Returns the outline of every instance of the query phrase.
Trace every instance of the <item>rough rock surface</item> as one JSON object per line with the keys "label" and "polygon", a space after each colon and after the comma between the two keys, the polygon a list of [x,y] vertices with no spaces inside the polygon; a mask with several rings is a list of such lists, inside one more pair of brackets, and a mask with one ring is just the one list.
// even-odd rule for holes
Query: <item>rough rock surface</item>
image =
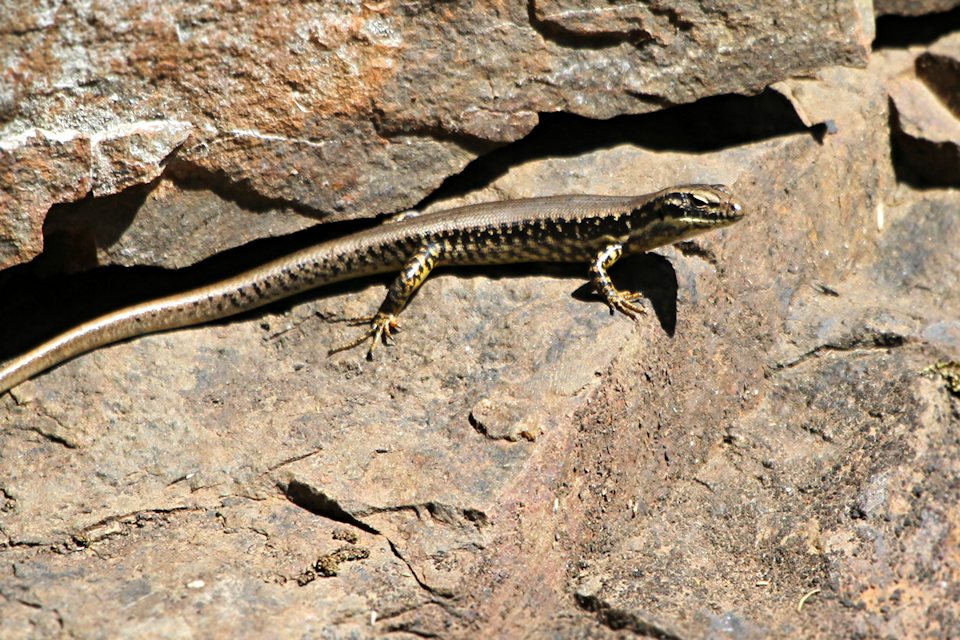
{"label": "rough rock surface", "polygon": [[[855,0],[826,5],[795,1],[747,7],[729,0],[705,6],[686,0],[670,6],[616,10],[565,2],[452,3],[348,2],[116,1],[92,3],[6,1],[0,27],[0,205],[12,222],[0,226],[0,267],[23,262],[40,252],[43,217],[52,204],[116,192],[134,182],[149,182],[175,148],[174,175],[218,184],[237,197],[254,197],[327,219],[396,211],[413,205],[486,148],[521,138],[538,123],[538,113],[564,111],[602,119],[623,113],[641,113],[722,93],[752,93],[777,80],[833,64],[864,64],[873,33],[872,16]],[[266,228],[237,226],[209,245],[212,253],[263,236]],[[195,253],[162,266],[174,266],[209,256]],[[772,47],[779,55],[757,55]]]}
{"label": "rough rock surface", "polygon": [[888,89],[895,112],[893,139],[902,179],[921,185],[946,186],[960,184],[960,85],[960,33],[943,38],[915,56],[898,53],[888,54],[887,59],[913,62],[889,81]]}
{"label": "rough rock surface", "polygon": [[878,16],[887,15],[919,16],[932,13],[948,11],[960,6],[960,2],[956,0],[874,0],[874,11]]}
{"label": "rough rock surface", "polygon": [[[920,373],[935,362],[959,360],[960,194],[951,189],[917,191],[899,181],[903,159],[891,150],[892,88],[918,67],[920,48],[876,54],[864,70],[830,65],[800,79],[778,76],[772,89],[754,97],[725,97],[605,122],[546,117],[526,141],[504,148],[464,172],[483,186],[432,206],[565,192],[638,193],[681,182],[728,183],[751,213],[738,225],[618,266],[615,278],[646,293],[651,311],[636,323],[610,315],[594,297],[577,293],[586,268],[545,267],[449,271],[432,276],[407,311],[397,346],[368,363],[356,352],[326,355],[358,329],[337,321],[375,310],[384,292],[380,281],[361,281],[280,304],[236,320],[132,340],[77,358],[0,398],[0,637],[307,637],[320,636],[619,637],[623,632],[660,638],[957,637],[960,575],[960,403],[939,378]],[[223,184],[229,170],[196,171],[197,160],[154,173],[160,147],[148,146],[124,191],[54,208],[47,238],[88,235],[73,268],[104,262],[162,265],[176,231],[179,226],[195,247],[175,258],[183,266],[221,241],[216,228],[260,224],[254,236],[297,230],[310,212],[294,195],[276,201]],[[162,276],[141,270],[94,272],[55,282],[18,267],[0,290],[3,359],[70,318],[71,299],[117,300],[116,281],[141,291]],[[673,15],[630,8],[589,16],[581,2],[532,3],[530,21],[550,26],[553,46],[575,48],[567,38],[592,37],[611,58],[628,50],[610,32],[635,45]],[[35,157],[87,166],[87,193],[95,189],[90,135],[63,140],[34,133]],[[264,167],[296,167],[299,157],[260,148]],[[47,168],[48,189],[30,196],[55,202],[60,172]],[[192,28],[215,26],[240,5],[226,4]],[[40,22],[15,36],[46,33],[54,22]],[[109,207],[110,225],[97,228],[97,210]],[[180,212],[190,205],[201,209],[198,224]],[[132,136],[113,149],[144,149]],[[458,7],[424,5],[436,17]]]}

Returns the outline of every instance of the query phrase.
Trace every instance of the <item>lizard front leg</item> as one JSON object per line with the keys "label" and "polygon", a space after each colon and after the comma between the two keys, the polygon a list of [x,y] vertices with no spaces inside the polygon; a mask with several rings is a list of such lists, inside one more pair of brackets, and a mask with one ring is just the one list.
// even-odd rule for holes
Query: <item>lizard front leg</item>
{"label": "lizard front leg", "polygon": [[641,294],[635,292],[623,291],[618,290],[613,283],[607,271],[623,254],[623,245],[616,243],[607,246],[599,252],[590,267],[591,281],[595,289],[604,299],[610,308],[612,314],[619,311],[630,318],[635,319],[637,314],[645,314],[646,310],[636,302],[641,298]]}

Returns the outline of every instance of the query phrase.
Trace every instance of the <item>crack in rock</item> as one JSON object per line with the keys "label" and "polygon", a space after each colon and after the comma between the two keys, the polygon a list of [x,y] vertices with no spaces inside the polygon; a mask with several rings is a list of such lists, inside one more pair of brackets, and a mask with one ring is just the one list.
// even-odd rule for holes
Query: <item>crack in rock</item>
{"label": "crack in rock", "polygon": [[627,630],[645,637],[654,638],[658,640],[681,640],[681,635],[668,629],[662,622],[657,622],[645,619],[637,614],[612,606],[595,595],[579,591],[574,594],[577,605],[583,609],[594,614],[600,623],[614,631]]}

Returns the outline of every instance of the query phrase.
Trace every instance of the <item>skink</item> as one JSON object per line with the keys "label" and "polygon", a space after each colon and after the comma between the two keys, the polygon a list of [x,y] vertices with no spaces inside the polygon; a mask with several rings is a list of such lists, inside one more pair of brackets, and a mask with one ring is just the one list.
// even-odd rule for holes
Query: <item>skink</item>
{"label": "skink", "polygon": [[636,293],[617,290],[607,271],[623,255],[645,252],[741,220],[745,211],[723,185],[688,185],[639,196],[566,195],[470,205],[439,212],[414,215],[304,249],[222,281],[115,311],[84,323],[7,362],[0,370],[0,393],[64,361],[107,344],[145,334],[198,324],[237,314],[313,288],[361,276],[399,272],[378,311],[369,320],[369,328],[358,339],[335,351],[351,348],[371,339],[369,356],[378,342],[387,342],[398,327],[397,317],[434,267],[445,265],[487,265],[532,262],[582,262],[590,265],[591,282],[610,308],[632,318],[643,311]]}

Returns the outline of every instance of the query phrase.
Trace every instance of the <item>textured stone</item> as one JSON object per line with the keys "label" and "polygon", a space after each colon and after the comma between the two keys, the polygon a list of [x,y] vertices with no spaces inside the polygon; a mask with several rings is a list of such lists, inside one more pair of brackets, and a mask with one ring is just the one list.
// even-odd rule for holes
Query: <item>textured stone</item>
{"label": "textured stone", "polygon": [[43,247],[42,228],[46,213],[54,203],[79,199],[88,193],[92,185],[90,158],[90,141],[72,134],[58,135],[44,131],[32,130],[20,136],[0,140],[0,268],[27,260],[40,253]]}
{"label": "textured stone", "polygon": [[49,244],[54,245],[59,269],[72,272],[102,265],[149,266],[180,268],[192,265],[215,253],[234,248],[252,237],[267,237],[294,233],[316,224],[316,220],[291,207],[275,205],[256,211],[210,189],[192,187],[167,176],[110,197],[88,199],[76,205],[56,208],[49,214],[43,229]]}
{"label": "textured stone", "polygon": [[920,79],[936,93],[955,118],[960,118],[960,33],[939,39],[918,56],[916,60],[916,75]]}
{"label": "textured stone", "polygon": [[944,12],[960,6],[960,2],[956,0],[875,0],[874,5],[874,10],[878,16],[889,15],[917,16],[931,13]]}
{"label": "textured stone", "polygon": [[663,44],[673,44],[676,32],[690,30],[699,23],[705,23],[705,12],[697,2],[678,2],[670,6],[648,6],[636,3],[612,4],[603,5],[583,0],[540,0],[532,3],[535,17],[543,27],[551,28],[579,36],[606,36],[637,41],[656,40]]}
{"label": "textured stone", "polygon": [[960,86],[960,38],[948,35],[924,51],[916,53],[914,64],[888,81],[888,90],[894,110],[895,122],[893,136],[900,172],[904,178],[920,184],[945,186],[960,184],[960,101],[957,97],[957,91]]}
{"label": "textured stone", "polygon": [[[865,70],[825,68],[753,98],[730,97],[600,124],[572,118],[555,121],[551,140],[517,146],[472,178],[485,186],[431,207],[562,192],[639,193],[682,182],[728,183],[751,215],[729,229],[617,265],[614,278],[645,293],[652,312],[633,324],[581,291],[586,266],[461,270],[433,275],[406,312],[398,344],[367,363],[357,351],[328,356],[327,347],[347,341],[359,329],[334,320],[368,315],[382,300],[383,284],[365,280],[286,302],[231,321],[133,340],[77,358],[0,398],[0,637],[219,636],[622,637],[623,632],[660,637],[960,637],[957,540],[960,523],[960,401],[925,370],[937,362],[960,359],[958,194],[897,185],[891,158],[888,84],[913,68],[920,50],[883,53]],[[242,225],[252,201],[261,224],[303,225],[310,209],[249,192],[182,155],[200,153],[205,127],[194,125],[168,170],[149,182],[55,211],[57,234],[82,234],[66,217],[108,218],[114,239],[97,239],[98,260],[138,259],[159,265],[181,237],[180,265],[197,258],[204,242],[230,247],[243,230],[218,235],[218,228]],[[25,335],[71,311],[59,296],[32,311],[25,298],[50,295],[19,270],[1,288],[0,349],[22,348]],[[559,2],[531,7],[609,50],[604,21],[659,25],[626,5],[616,16],[564,15],[581,5]],[[31,160],[73,158],[93,191],[92,136],[64,141],[36,132]],[[227,3],[178,25],[187,36],[249,9]],[[113,273],[103,270],[70,278],[79,297],[93,297]],[[165,8],[110,27],[164,26]],[[503,130],[499,113],[477,111],[475,127]],[[286,189],[271,163],[283,156],[264,142],[264,171]],[[166,229],[155,255],[146,251],[152,226]],[[461,7],[423,5],[419,11],[454,17]],[[143,270],[123,270],[138,291]],[[318,42],[337,43],[335,35],[313,30]],[[196,207],[206,227],[181,214]],[[54,23],[35,18],[37,34]]]}
{"label": "textured stone", "polygon": [[[212,634],[267,629],[276,634],[528,635],[547,628],[561,636],[607,637],[619,630],[672,636],[898,636],[918,627],[948,637],[959,628],[951,603],[959,570],[948,549],[959,522],[955,401],[939,383],[919,373],[932,362],[958,357],[957,298],[943,295],[957,278],[958,252],[955,193],[895,191],[889,146],[886,80],[880,70],[835,69],[776,87],[820,137],[806,130],[693,154],[624,145],[520,163],[462,202],[554,192],[638,193],[672,181],[729,183],[751,210],[747,221],[663,254],[623,265],[614,275],[643,274],[654,311],[636,324],[608,314],[603,304],[572,298],[584,269],[465,271],[432,276],[408,311],[398,346],[370,364],[354,353],[325,354],[357,329],[322,320],[363,315],[378,305],[383,287],[366,285],[266,310],[253,318],[135,340],[78,358],[4,396],[1,450],[5,574],[1,574],[3,631],[55,635],[61,623],[74,632]],[[717,110],[687,111],[678,127],[718,126]],[[95,608],[82,585],[93,582],[113,597]],[[331,557],[350,557],[325,579],[314,568]],[[358,534],[348,548],[336,532],[346,525]]]}
{"label": "textured stone", "polygon": [[901,165],[910,168],[920,182],[939,184],[960,184],[960,123],[926,85],[916,79],[902,79],[891,82],[888,86],[892,102],[896,108],[897,127],[896,134],[897,148],[901,155]]}
{"label": "textured stone", "polygon": [[[566,111],[599,118],[646,112],[716,94],[757,92],[771,82],[831,65],[863,65],[873,35],[872,16],[857,2],[847,0],[830,6],[793,1],[747,8],[732,0],[713,4],[710,11],[689,0],[665,8],[628,5],[599,11],[577,2],[508,3],[495,7],[482,3],[239,3],[227,1],[53,3],[36,1],[12,7],[0,30],[0,138],[26,142],[25,132],[37,129],[101,141],[105,151],[94,162],[94,195],[104,195],[153,178],[157,163],[175,147],[177,162],[245,198],[250,195],[331,220],[409,208],[486,148],[521,138],[537,124],[540,112]],[[8,264],[29,260],[37,251],[45,206],[81,199],[88,192],[75,186],[89,179],[91,168],[82,161],[75,172],[61,175],[64,188],[42,185],[49,193],[25,211],[7,215],[33,222],[2,227]],[[0,190],[38,190],[23,178],[31,172],[29,163],[15,174],[6,172]],[[232,247],[256,238],[262,227],[222,241]],[[29,152],[5,147],[22,167]],[[164,132],[148,129],[157,121],[169,123]]]}
{"label": "textured stone", "polygon": [[189,123],[174,121],[152,121],[127,124],[96,132],[91,141],[93,156],[93,196],[99,196],[113,194],[135,185],[149,182],[160,175],[163,161],[189,137],[192,127]]}
{"label": "textured stone", "polygon": [[53,204],[78,200],[90,194],[99,195],[113,194],[133,185],[149,182],[160,174],[163,162],[189,135],[192,126],[183,122],[152,121],[132,123],[88,135],[76,130],[49,131],[34,129],[0,141],[0,268],[31,259],[42,250],[42,230],[46,215]]}

